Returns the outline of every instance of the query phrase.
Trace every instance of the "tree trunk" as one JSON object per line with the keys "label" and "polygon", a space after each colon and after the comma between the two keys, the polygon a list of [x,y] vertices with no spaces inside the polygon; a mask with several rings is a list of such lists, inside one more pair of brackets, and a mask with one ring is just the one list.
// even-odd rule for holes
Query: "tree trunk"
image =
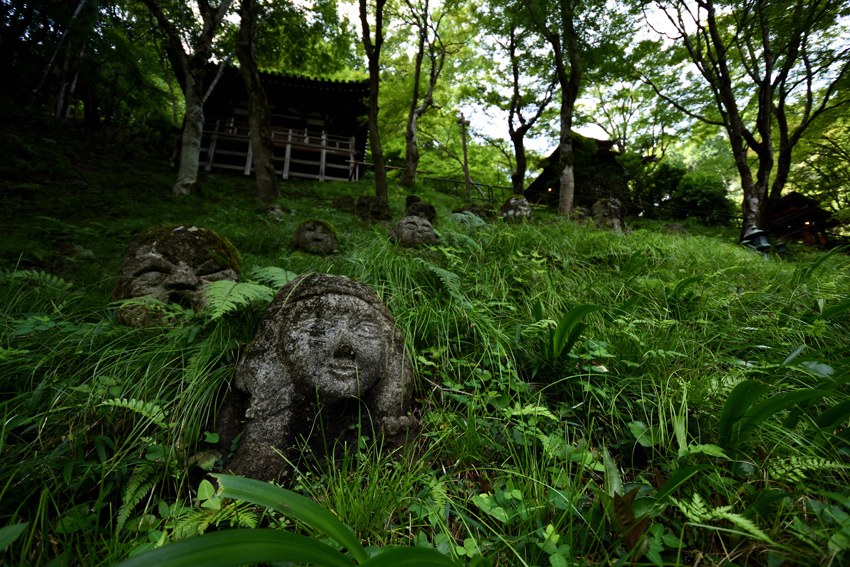
{"label": "tree trunk", "polygon": [[515,169],[511,175],[511,180],[514,194],[519,195],[524,195],[524,190],[525,176],[527,169],[527,160],[524,145],[524,137],[525,131],[518,131],[511,134],[511,139],[514,146],[516,165]]}
{"label": "tree trunk", "polygon": [[418,114],[413,110],[408,117],[407,126],[405,134],[406,148],[406,164],[401,179],[400,184],[405,187],[409,187],[415,182],[420,156],[418,148],[417,127]]}
{"label": "tree trunk", "polygon": [[274,154],[274,145],[272,136],[270,111],[267,98],[261,84],[255,54],[256,20],[256,5],[254,0],[242,0],[240,10],[241,21],[239,42],[236,53],[239,61],[248,98],[249,122],[253,162],[257,186],[256,195],[264,204],[271,204],[279,195],[273,160]]}
{"label": "tree trunk", "polygon": [[561,130],[560,138],[559,164],[562,169],[560,178],[559,215],[569,215],[573,207],[575,187],[574,162],[572,132],[572,124],[574,107],[582,79],[582,71],[580,55],[578,49],[577,36],[573,21],[573,9],[572,0],[560,0],[562,26],[566,48],[566,53],[570,60],[569,76],[567,76],[562,53],[560,49],[555,50],[557,69],[562,92],[561,97],[560,126]]}
{"label": "tree trunk", "polygon": [[178,175],[176,183],[172,188],[172,194],[184,196],[193,194],[197,188],[197,177],[204,120],[203,105],[203,81],[204,73],[203,64],[199,68],[186,73],[185,104],[185,110]]}
{"label": "tree trunk", "polygon": [[359,10],[363,35],[362,39],[368,60],[370,81],[370,92],[368,112],[369,143],[373,161],[376,179],[376,196],[383,201],[388,202],[388,191],[386,173],[378,129],[378,102],[380,71],[379,62],[381,49],[383,41],[383,11],[387,0],[376,0],[376,24],[375,41],[372,43],[368,20],[366,0],[359,0]]}

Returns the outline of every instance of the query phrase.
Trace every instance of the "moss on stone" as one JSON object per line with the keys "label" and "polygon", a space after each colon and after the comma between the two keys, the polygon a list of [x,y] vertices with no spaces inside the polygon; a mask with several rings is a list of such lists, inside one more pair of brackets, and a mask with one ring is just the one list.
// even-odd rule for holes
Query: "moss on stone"
{"label": "moss on stone", "polygon": [[339,240],[338,234],[333,224],[327,221],[319,219],[309,219],[304,221],[299,225],[299,229],[309,223],[316,223],[322,226],[325,231],[330,234],[336,239]]}
{"label": "moss on stone", "polygon": [[[202,227],[196,227],[197,231],[191,233],[205,243],[209,249],[221,255],[234,270],[237,274],[241,273],[242,258],[238,251],[227,238],[209,229]],[[137,234],[133,239],[142,244],[148,244],[158,241],[165,243],[169,242],[175,235],[175,230],[182,227],[188,230],[193,225],[159,225]]]}

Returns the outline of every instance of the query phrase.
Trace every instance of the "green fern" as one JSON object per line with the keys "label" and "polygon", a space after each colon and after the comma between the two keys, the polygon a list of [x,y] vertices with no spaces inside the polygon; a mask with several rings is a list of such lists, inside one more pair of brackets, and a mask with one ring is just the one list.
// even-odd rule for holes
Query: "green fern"
{"label": "green fern", "polygon": [[103,402],[100,406],[109,406],[125,408],[140,414],[149,419],[155,424],[163,428],[168,428],[164,411],[161,406],[150,402],[146,402],[142,400],[122,398],[115,398]]}
{"label": "green fern", "polygon": [[42,286],[61,291],[69,291],[74,282],[69,282],[57,276],[42,271],[28,270],[20,270],[22,271],[4,272],[0,272],[0,276],[13,280],[24,280],[33,283],[41,284]]}
{"label": "green fern", "polygon": [[461,280],[457,274],[434,265],[420,258],[415,258],[415,260],[424,266],[438,277],[442,282],[452,297],[463,303],[467,303],[466,299],[461,292],[460,288]]}
{"label": "green fern", "polygon": [[705,501],[699,494],[695,493],[691,500],[678,500],[671,497],[670,499],[690,521],[696,524],[702,524],[712,521],[726,520],[742,530],[749,535],[763,542],[773,544],[772,540],[748,518],[731,512],[732,506],[725,506],[714,508],[709,507]]}
{"label": "green fern", "polygon": [[279,289],[294,279],[299,275],[278,267],[270,266],[268,267],[260,268],[252,272],[252,276],[257,280],[261,282],[269,282],[273,288]]}
{"label": "green fern", "polygon": [[792,457],[789,459],[773,463],[766,467],[766,471],[771,478],[785,482],[798,483],[804,482],[808,477],[810,473],[825,471],[833,471],[847,468],[847,465],[828,460],[829,459],[814,457]]}
{"label": "green fern", "polygon": [[119,510],[117,520],[116,533],[120,532],[137,504],[145,497],[155,484],[156,477],[150,478],[154,471],[154,467],[150,464],[143,464],[136,466],[127,484],[127,487],[123,496],[123,503]]}
{"label": "green fern", "polygon": [[269,304],[275,295],[275,290],[263,285],[248,283],[239,283],[228,280],[223,280],[208,284],[205,289],[205,295],[210,304],[210,308],[207,313],[210,320],[214,321],[239,308],[254,303],[262,303]]}

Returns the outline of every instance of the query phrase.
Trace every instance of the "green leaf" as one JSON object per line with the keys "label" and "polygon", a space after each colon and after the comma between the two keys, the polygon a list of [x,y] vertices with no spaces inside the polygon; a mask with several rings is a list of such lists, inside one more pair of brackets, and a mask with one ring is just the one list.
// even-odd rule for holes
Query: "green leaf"
{"label": "green leaf", "polygon": [[120,563],[115,567],[226,567],[259,563],[269,563],[285,561],[335,567],[352,567],[354,563],[332,547],[309,537],[282,531],[263,529],[249,530],[236,529],[207,533],[202,536],[187,538],[135,556]]}
{"label": "green leaf", "polygon": [[676,472],[658,491],[656,495],[657,504],[663,504],[666,499],[671,496],[673,492],[686,482],[686,481],[699,472],[705,470],[717,470],[717,466],[704,464],[693,466]]}
{"label": "green leaf", "polygon": [[[559,322],[555,331],[553,339],[553,357],[558,358],[562,353],[568,343],[572,345],[586,326],[580,327],[578,332],[574,338],[571,332],[578,324],[585,325],[579,320],[592,312],[603,310],[603,307],[591,305],[579,305],[570,310]],[[564,354],[570,350],[568,348]]]}
{"label": "green leaf", "polygon": [[204,432],[205,442],[214,444],[219,442],[219,434],[217,433],[213,433],[206,431]]}
{"label": "green leaf", "polygon": [[246,478],[221,474],[212,474],[217,480],[222,489],[220,495],[222,497],[242,500],[270,508],[290,518],[301,522],[314,529],[321,531],[351,552],[359,562],[365,562],[369,556],[350,528],[341,522],[330,512],[309,499],[297,494],[268,483]]}
{"label": "green leaf", "polygon": [[746,413],[755,401],[769,390],[769,386],[754,380],[746,380],[737,385],[730,393],[722,409],[719,427],[719,445],[728,450],[732,444],[733,427]]}
{"label": "green leaf", "polygon": [[568,564],[566,559],[562,555],[554,554],[549,557],[550,566],[555,567],[567,567]]}
{"label": "green leaf", "polygon": [[628,424],[630,430],[640,445],[644,447],[651,447],[656,445],[659,443],[657,430],[653,427],[649,427],[644,423],[640,421],[633,421]]}
{"label": "green leaf", "polygon": [[210,498],[215,494],[215,490],[214,486],[210,482],[206,480],[202,480],[199,486],[198,491],[198,500],[206,500]]}
{"label": "green leaf", "polygon": [[376,556],[362,563],[362,567],[456,567],[449,557],[433,549],[418,547],[388,547]]}
{"label": "green leaf", "polygon": [[604,478],[605,494],[609,497],[613,499],[616,494],[623,495],[623,488],[621,476],[618,468],[608,453],[607,449],[603,449],[603,453],[605,474]]}
{"label": "green leaf", "polygon": [[26,522],[21,523],[0,528],[0,553],[4,550],[18,539],[26,529],[29,524]]}

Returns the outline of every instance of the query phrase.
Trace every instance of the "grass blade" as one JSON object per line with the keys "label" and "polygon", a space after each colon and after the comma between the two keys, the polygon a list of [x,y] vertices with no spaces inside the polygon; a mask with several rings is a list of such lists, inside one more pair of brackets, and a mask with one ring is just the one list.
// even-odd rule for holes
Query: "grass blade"
{"label": "grass blade", "polygon": [[308,498],[268,483],[242,477],[220,474],[212,474],[217,480],[222,489],[220,496],[254,503],[274,510],[292,519],[299,521],[312,528],[322,532],[349,550],[360,563],[365,562],[369,556],[351,529],[340,521],[330,512]]}
{"label": "grass blade", "polygon": [[342,554],[331,547],[307,536],[269,529],[245,530],[238,529],[207,533],[201,536],[191,537],[133,557],[116,565],[115,567],[145,567],[153,565],[160,567],[227,567],[240,565],[286,561],[334,567],[353,567],[354,563]]}
{"label": "grass blade", "polygon": [[557,359],[561,354],[568,341],[568,336],[570,332],[576,325],[580,323],[580,319],[593,312],[603,310],[603,307],[592,305],[579,305],[570,310],[561,320],[558,324],[554,334],[553,358]]}
{"label": "grass blade", "polygon": [[404,548],[406,547],[391,547],[387,548],[378,555],[363,563],[363,567],[456,567],[456,564],[447,556],[434,549],[418,547]]}

